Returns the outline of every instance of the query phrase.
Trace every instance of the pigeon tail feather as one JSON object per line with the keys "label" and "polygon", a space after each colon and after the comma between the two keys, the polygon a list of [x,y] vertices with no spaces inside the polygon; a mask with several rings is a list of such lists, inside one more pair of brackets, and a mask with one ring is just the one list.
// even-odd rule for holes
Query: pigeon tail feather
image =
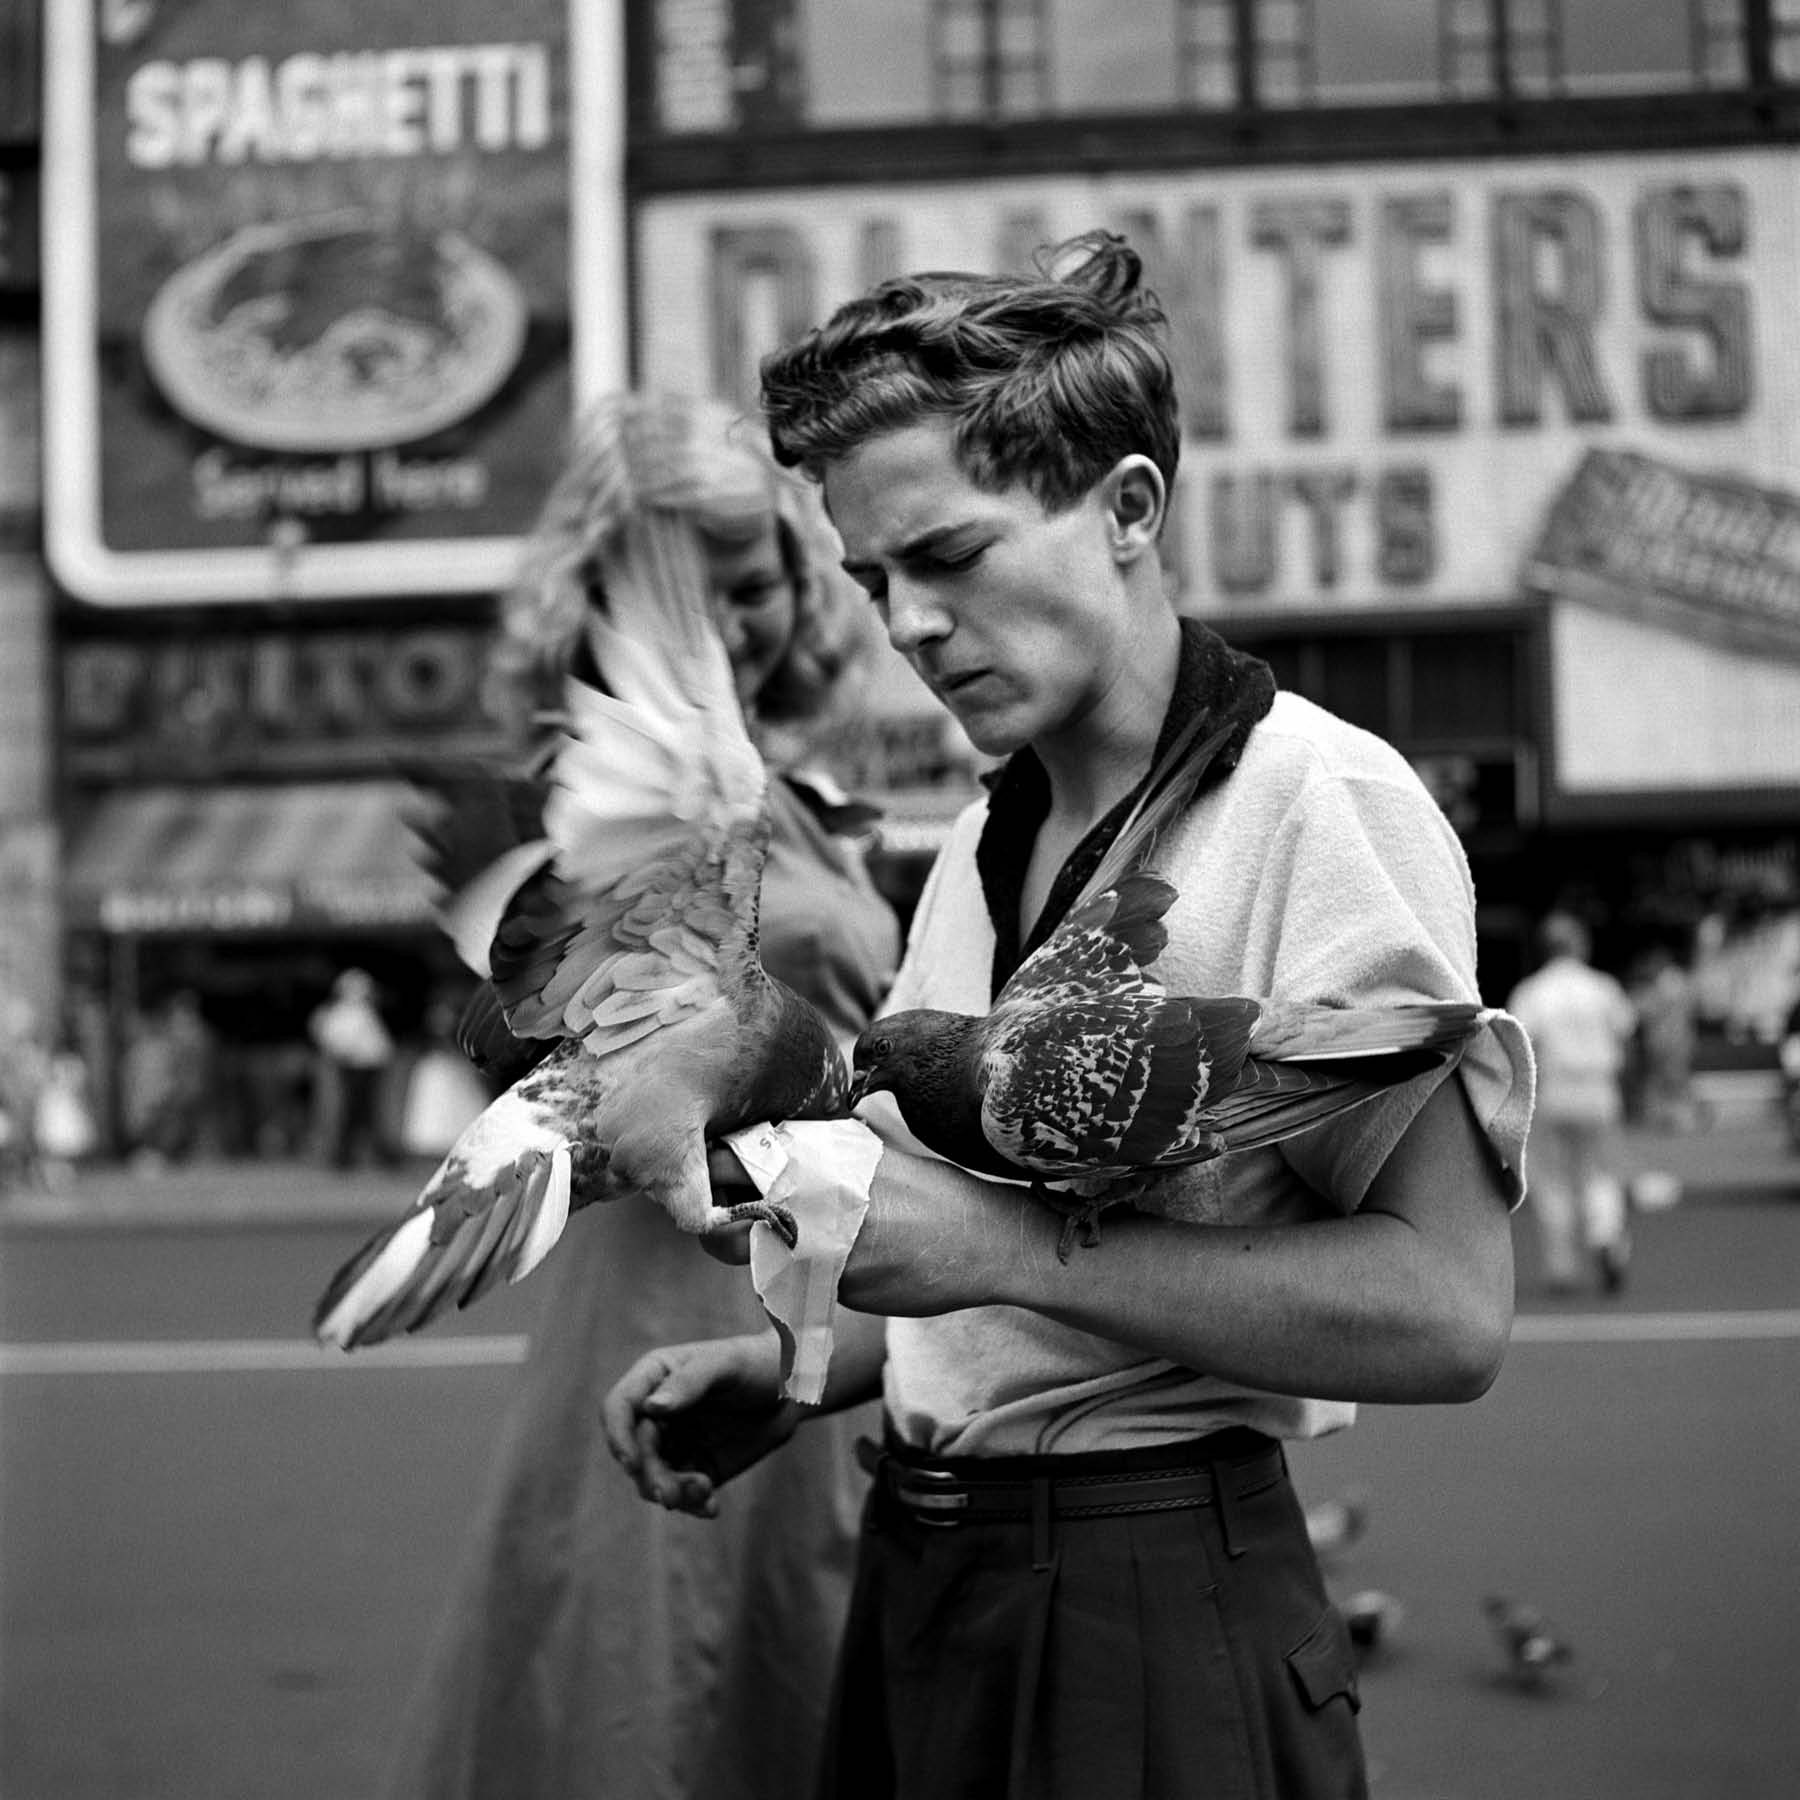
{"label": "pigeon tail feather", "polygon": [[1312,1004],[1266,1001],[1250,1047],[1255,1058],[1300,1061],[1376,1056],[1412,1049],[1448,1049],[1462,1043],[1497,1014],[1493,1009],[1465,1002],[1411,1002],[1379,1007],[1341,1008]]}
{"label": "pigeon tail feather", "polygon": [[1269,1147],[1394,1090],[1408,1080],[1437,1066],[1442,1056],[1433,1051],[1408,1051],[1361,1061],[1329,1061],[1322,1066],[1269,1064],[1253,1058],[1245,1063],[1245,1084],[1209,1110],[1209,1119],[1224,1139],[1225,1148],[1233,1153]]}

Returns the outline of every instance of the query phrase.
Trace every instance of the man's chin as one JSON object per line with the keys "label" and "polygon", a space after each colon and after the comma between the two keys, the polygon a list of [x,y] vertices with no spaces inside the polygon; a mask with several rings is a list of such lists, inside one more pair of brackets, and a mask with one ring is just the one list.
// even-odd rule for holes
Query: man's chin
{"label": "man's chin", "polygon": [[982,755],[999,758],[1009,756],[1030,742],[1030,732],[1015,714],[972,710],[967,714],[952,709],[952,713],[972,746]]}

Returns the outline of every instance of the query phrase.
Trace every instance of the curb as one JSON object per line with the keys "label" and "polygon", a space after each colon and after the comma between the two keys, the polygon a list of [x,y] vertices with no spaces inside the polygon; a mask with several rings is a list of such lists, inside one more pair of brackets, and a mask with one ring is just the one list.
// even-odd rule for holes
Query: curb
{"label": "curb", "polygon": [[0,1195],[0,1227],[36,1230],[151,1228],[362,1226],[384,1223],[401,1216],[415,1200],[433,1166],[423,1161],[391,1170],[340,1173],[310,1165],[206,1163],[147,1176],[115,1166],[77,1172],[56,1186],[37,1184]]}

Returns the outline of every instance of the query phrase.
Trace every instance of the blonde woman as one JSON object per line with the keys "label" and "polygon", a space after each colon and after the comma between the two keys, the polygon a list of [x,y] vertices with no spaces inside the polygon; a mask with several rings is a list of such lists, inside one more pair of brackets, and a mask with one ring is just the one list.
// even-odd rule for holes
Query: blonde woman
{"label": "blonde woman", "polygon": [[[606,1386],[653,1344],[768,1329],[744,1271],[710,1260],[656,1208],[623,1203],[588,1209],[545,1272],[546,1296],[482,1510],[406,1720],[388,1790],[398,1800],[645,1800],[793,1796],[810,1788],[845,1606],[862,1485],[850,1448],[870,1420],[852,1415],[834,1421],[736,1485],[715,1520],[642,1507],[607,1455],[598,1410]],[[747,720],[779,778],[770,785],[775,827],[764,878],[761,950],[767,967],[815,1003],[849,1043],[879,1001],[898,957],[898,924],[837,824],[841,812],[797,764],[854,695],[872,643],[860,595],[837,571],[837,546],[810,492],[770,460],[754,426],[709,403],[656,394],[611,398],[584,421],[564,473],[546,504],[517,589],[507,597],[491,675],[495,701],[527,741],[553,723],[565,670],[586,667],[585,612],[602,604],[605,560],[650,553],[654,537],[631,529],[649,511],[677,518],[696,534]]]}

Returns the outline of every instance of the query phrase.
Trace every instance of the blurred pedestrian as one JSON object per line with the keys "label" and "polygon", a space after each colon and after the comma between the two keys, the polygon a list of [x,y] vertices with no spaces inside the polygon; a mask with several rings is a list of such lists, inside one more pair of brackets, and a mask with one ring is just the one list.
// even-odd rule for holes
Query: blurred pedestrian
{"label": "blurred pedestrian", "polygon": [[[584,1211],[561,1242],[495,1473],[408,1720],[389,1791],[398,1800],[783,1800],[809,1792],[845,1607],[863,1482],[852,1449],[871,1417],[845,1413],[739,1482],[717,1522],[640,1507],[622,1492],[600,1430],[598,1399],[606,1383],[652,1345],[684,1337],[770,1332],[745,1272],[710,1261],[658,1208],[622,1201]],[[643,583],[671,577],[651,562],[656,540],[632,529],[641,510],[684,521],[694,534],[748,722],[772,767],[773,831],[762,887],[761,956],[767,968],[818,1006],[848,1044],[878,1002],[898,956],[897,922],[871,881],[837,796],[798,767],[811,737],[841,721],[871,643],[862,596],[836,571],[838,549],[809,491],[774,467],[755,430],[715,405],[649,395],[609,399],[590,417],[540,523],[524,579],[506,603],[493,683],[499,710],[529,735],[561,706],[564,669],[592,670],[583,627],[614,569]]]}
{"label": "blurred pedestrian", "polygon": [[1512,991],[1506,1008],[1527,1029],[1537,1057],[1537,1103],[1530,1134],[1528,1202],[1536,1221],[1544,1276],[1552,1290],[1568,1293],[1583,1285],[1584,1259],[1590,1260],[1604,1292],[1617,1293],[1625,1283],[1630,1247],[1620,1131],[1623,1074],[1638,1015],[1620,983],[1591,965],[1591,938],[1587,927],[1569,912],[1547,914],[1538,928],[1543,964]]}
{"label": "blurred pedestrian", "polygon": [[1641,1109],[1644,1123],[1655,1130],[1686,1133],[1695,1128],[1697,1113],[1692,1087],[1696,1024],[1693,984],[1686,970],[1667,947],[1658,945],[1647,954],[1628,995],[1638,1015],[1638,1045],[1641,1062]]}
{"label": "blurred pedestrian", "polygon": [[99,1137],[86,1061],[78,1052],[65,1048],[52,1055],[36,1097],[33,1116],[34,1144],[42,1178],[47,1186],[58,1188],[68,1186],[78,1166],[90,1158],[98,1147]]}
{"label": "blurred pedestrian", "polygon": [[309,1018],[309,1034],[319,1054],[324,1159],[337,1168],[348,1168],[360,1152],[383,1164],[394,1160],[394,1150],[383,1129],[381,1112],[385,1076],[395,1057],[395,1043],[376,1005],[376,985],[371,975],[359,968],[348,968],[336,977],[330,996]]}
{"label": "blurred pedestrian", "polygon": [[121,1069],[121,1102],[127,1147],[138,1170],[149,1174],[191,1157],[202,1144],[212,1092],[214,1037],[193,991],[181,989],[137,1021],[126,1046]]}
{"label": "blurred pedestrian", "polygon": [[1796,1149],[1800,1149],[1800,1002],[1797,1002],[1785,1023],[1784,1031],[1777,1052],[1781,1078],[1781,1105],[1782,1121],[1790,1142]]}
{"label": "blurred pedestrian", "polygon": [[34,1124],[35,1109],[45,1070],[45,1056],[39,1037],[36,1009],[19,995],[0,994],[0,1188],[26,1186],[36,1181],[38,1172]]}

